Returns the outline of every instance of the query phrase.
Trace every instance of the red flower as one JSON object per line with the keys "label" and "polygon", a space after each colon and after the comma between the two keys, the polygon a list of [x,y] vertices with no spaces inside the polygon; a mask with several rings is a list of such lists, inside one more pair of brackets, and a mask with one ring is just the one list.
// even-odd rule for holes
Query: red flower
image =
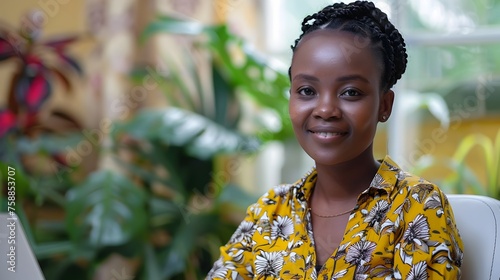
{"label": "red flower", "polygon": [[6,109],[1,109],[0,112],[0,137],[2,137],[15,128],[16,124],[16,117],[10,110]]}
{"label": "red flower", "polygon": [[26,108],[30,112],[34,112],[38,111],[41,106],[45,103],[51,92],[50,85],[45,76],[43,72],[39,71],[34,77],[30,77],[27,75],[23,75],[19,80],[16,87],[16,97],[18,104]]}
{"label": "red flower", "polygon": [[0,37],[0,61],[8,59],[16,55],[15,49],[14,48],[10,42],[8,42],[6,38],[4,38]]}

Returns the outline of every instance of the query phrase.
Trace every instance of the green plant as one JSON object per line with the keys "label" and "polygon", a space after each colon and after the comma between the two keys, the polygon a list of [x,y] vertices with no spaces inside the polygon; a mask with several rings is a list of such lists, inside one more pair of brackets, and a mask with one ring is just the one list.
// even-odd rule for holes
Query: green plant
{"label": "green plant", "polygon": [[[64,149],[77,146],[84,138],[80,135],[59,137],[45,135],[32,139],[21,139],[16,151],[22,154],[47,154],[55,172],[44,175],[20,172],[23,178],[20,190],[30,194],[19,196],[20,215],[31,243],[47,279],[91,279],[108,258],[117,254],[137,262],[136,279],[200,279],[206,274],[219,254],[218,249],[230,236],[243,216],[246,206],[257,199],[245,193],[233,183],[232,176],[238,164],[234,156],[255,152],[260,147],[262,140],[285,139],[292,134],[287,118],[287,100],[288,76],[271,68],[267,63],[245,48],[244,41],[230,33],[225,25],[200,27],[197,23],[176,20],[161,16],[144,30],[144,40],[159,32],[200,35],[195,48],[209,53],[210,84],[204,84],[197,66],[189,52],[183,53],[183,69],[174,63],[172,57],[164,57],[168,75],[163,75],[161,71],[150,72],[139,69],[132,74],[131,79],[139,82],[147,75],[151,75],[172,106],[155,110],[144,109],[127,121],[113,124],[110,135],[111,145],[107,148],[95,147],[115,160],[119,169],[114,170],[102,169],[92,172],[82,180],[72,177],[79,166],[70,166],[59,153]],[[241,129],[241,122],[249,117],[243,115],[241,105],[243,96],[251,98],[266,109],[274,111],[282,126],[273,130],[259,123],[256,129],[244,133]],[[28,218],[30,211],[49,208],[60,214],[57,219]],[[243,64],[228,53],[228,48],[243,55]],[[194,33],[193,25],[201,28]],[[250,119],[255,122],[258,118],[254,115]]]}
{"label": "green plant", "polygon": [[[206,273],[218,255],[218,246],[224,242],[235,229],[236,224],[227,211],[232,208],[242,214],[242,209],[254,199],[244,193],[231,183],[228,171],[214,167],[214,160],[218,155],[251,152],[259,146],[252,137],[247,137],[223,127],[200,115],[180,109],[169,108],[161,110],[140,112],[132,121],[117,126],[113,134],[116,143],[122,143],[115,147],[118,150],[127,151],[130,155],[128,161],[119,161],[122,166],[138,180],[145,191],[149,194],[146,206],[148,213],[148,232],[142,233],[148,235],[152,233],[170,236],[171,241],[165,244],[155,243],[150,244],[152,252],[143,252],[144,260],[148,265],[142,268],[143,279],[199,279]],[[118,139],[124,136],[126,140],[124,144]]]}
{"label": "green plant", "polygon": [[[82,36],[76,35],[57,36],[46,38],[42,36],[42,11],[36,10],[25,15],[22,19],[19,27],[13,27],[0,21],[0,62],[7,67],[11,66],[12,74],[7,80],[8,88],[5,94],[7,102],[5,107],[0,107],[0,161],[18,170],[30,182],[23,186],[19,193],[20,199],[25,195],[34,196],[38,203],[44,199],[46,194],[51,193],[55,194],[57,189],[65,188],[68,184],[69,178],[64,176],[54,179],[53,173],[58,173],[61,169],[71,169],[64,159],[63,148],[77,143],[80,138],[72,132],[82,128],[81,124],[71,115],[56,108],[46,112],[45,104],[50,98],[53,93],[54,82],[58,81],[63,85],[64,93],[72,93],[71,75],[79,76],[83,74],[79,64],[68,52],[68,47],[79,40]],[[63,121],[74,130],[63,131],[64,135],[59,135],[46,126],[41,119],[43,112],[53,120]],[[33,156],[41,163],[31,164]],[[60,196],[54,196],[59,201],[64,201]]]}
{"label": "green plant", "polygon": [[[24,16],[19,27],[12,27],[4,23],[0,23],[0,62],[13,71],[11,77],[7,79],[8,87],[4,95],[7,100],[6,106],[0,109],[0,171],[2,187],[7,185],[5,176],[7,168],[16,169],[15,209],[26,231],[27,237],[40,259],[68,252],[72,249],[71,243],[65,240],[66,233],[58,229],[63,227],[62,221],[52,221],[39,225],[34,218],[40,212],[51,209],[58,211],[62,210],[66,204],[64,194],[73,183],[70,173],[75,170],[65,160],[63,148],[76,144],[81,138],[70,131],[64,131],[65,135],[55,133],[41,121],[41,115],[45,114],[51,118],[64,121],[77,131],[82,125],[69,114],[55,109],[46,112],[45,104],[53,93],[54,82],[59,81],[67,94],[72,92],[71,76],[79,77],[83,72],[78,63],[67,51],[68,47],[80,39],[80,35],[61,36],[46,38],[42,36],[41,11],[33,11]],[[1,195],[1,211],[7,211],[7,198]]]}
{"label": "green plant", "polygon": [[[240,116],[240,110],[236,109],[234,115],[224,116],[228,105],[238,108],[239,96],[245,96],[252,100],[262,109],[272,111],[277,118],[279,123],[278,128],[271,128],[255,115],[250,117],[258,122],[258,127],[255,131],[263,141],[272,140],[284,140],[294,136],[288,114],[288,101],[289,79],[287,74],[280,70],[272,67],[272,63],[258,54],[239,37],[231,33],[227,25],[204,26],[196,22],[177,19],[169,16],[159,16],[148,25],[142,34],[141,41],[143,42],[153,36],[161,33],[191,36],[198,39],[195,44],[195,49],[207,51],[211,59],[212,79],[213,89],[207,90],[202,82],[194,62],[189,54],[185,53],[182,60],[186,68],[185,75],[194,78],[190,81],[185,81],[178,68],[171,58],[165,57],[167,68],[174,69],[162,78],[176,82],[182,92],[180,101],[178,95],[174,95],[168,87],[163,90],[172,106],[186,107],[180,104],[188,104],[189,109],[208,117],[219,123],[223,123],[221,118],[232,121],[234,126]],[[215,100],[214,107],[207,110],[205,101],[208,97]],[[160,73],[147,73],[161,77]],[[139,74],[140,79],[144,74]],[[189,86],[194,83],[194,87]],[[194,92],[191,88],[195,88]]]}
{"label": "green plant", "polygon": [[[444,178],[440,184],[446,191],[454,193],[469,193],[488,196],[500,199],[500,129],[493,140],[485,135],[478,133],[471,134],[462,139],[455,152],[451,158],[439,158],[432,156],[424,156],[417,162],[415,172],[420,173],[429,168],[440,165],[446,167],[452,171],[448,176]],[[474,162],[474,165],[483,167],[479,169],[485,170],[485,177],[481,179],[481,175],[476,174],[473,168],[468,164],[466,159],[473,151],[477,151],[478,147],[483,153],[484,161],[480,162]]]}
{"label": "green plant", "polygon": [[[240,95],[245,91],[256,90],[254,86],[237,75],[243,75],[243,69],[229,69],[234,62],[224,54],[219,54],[220,48],[198,45],[212,54],[212,89],[202,85],[200,76],[191,57],[186,53],[183,60],[188,67],[190,80],[186,81],[180,74],[181,70],[166,58],[170,76],[164,76],[157,72],[150,73],[159,83],[160,88],[175,107],[153,110],[142,110],[126,122],[113,124],[110,150],[100,150],[113,157],[121,170],[96,170],[82,181],[58,179],[72,170],[61,170],[54,179],[66,186],[59,188],[45,188],[37,207],[43,207],[54,204],[55,208],[64,212],[65,219],[56,221],[36,220],[28,230],[36,254],[48,279],[90,279],[111,255],[118,254],[139,263],[135,276],[139,279],[200,279],[206,274],[219,254],[218,247],[230,237],[244,214],[244,210],[255,198],[246,194],[232,182],[231,175],[235,170],[220,167],[221,156],[227,157],[256,151],[261,144],[256,137],[242,133],[239,129],[241,120]],[[57,143],[55,147],[41,140],[25,141],[25,150],[50,152],[69,146],[71,142]],[[230,37],[226,27],[219,26],[211,31],[220,36]],[[270,139],[287,133],[276,131],[272,133],[259,133]],[[136,71],[131,79],[140,81],[146,73],[142,71]],[[214,107],[210,108],[203,102],[203,98],[212,98]],[[286,98],[280,90],[276,103],[281,105]],[[195,83],[196,92],[189,91],[189,82]],[[264,76],[254,77],[251,82],[256,84]],[[270,86],[271,79],[259,82]],[[262,61],[255,67],[267,68]],[[224,57],[224,63],[217,60],[218,55]]]}

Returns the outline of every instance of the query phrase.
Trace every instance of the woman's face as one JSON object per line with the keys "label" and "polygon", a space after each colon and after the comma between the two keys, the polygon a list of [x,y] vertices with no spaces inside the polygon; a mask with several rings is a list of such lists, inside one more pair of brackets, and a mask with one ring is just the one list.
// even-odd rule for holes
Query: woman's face
{"label": "woman's face", "polygon": [[291,68],[291,83],[289,111],[296,137],[303,148],[318,164],[333,165],[353,160],[364,152],[370,152],[378,121],[390,115],[394,95],[392,91],[381,93],[380,84],[382,72],[382,62],[375,56],[371,47],[365,39],[350,33],[326,29],[314,31],[303,37],[296,49],[293,56]]}

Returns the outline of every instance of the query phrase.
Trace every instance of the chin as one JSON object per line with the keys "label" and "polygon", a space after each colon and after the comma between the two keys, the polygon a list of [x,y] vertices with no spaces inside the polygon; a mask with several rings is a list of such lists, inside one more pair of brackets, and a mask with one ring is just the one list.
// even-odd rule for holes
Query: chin
{"label": "chin", "polygon": [[316,153],[312,154],[308,154],[314,161],[317,167],[319,165],[332,166],[347,162],[353,158],[347,155],[343,155],[328,153],[330,154],[322,153]]}

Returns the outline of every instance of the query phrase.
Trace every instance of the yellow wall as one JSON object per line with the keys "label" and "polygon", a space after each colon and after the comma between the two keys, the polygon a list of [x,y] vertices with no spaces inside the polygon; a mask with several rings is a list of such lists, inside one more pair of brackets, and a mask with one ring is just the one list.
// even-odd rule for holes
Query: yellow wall
{"label": "yellow wall", "polygon": [[[422,124],[419,138],[419,142],[421,146],[420,151],[429,150],[431,154],[437,157],[452,157],[458,148],[461,141],[467,136],[473,134],[481,134],[486,136],[493,141],[500,129],[500,119],[496,118],[480,118],[476,119],[464,119],[459,122],[451,123],[449,130],[442,137],[444,141],[429,141],[433,132],[440,128],[438,122],[427,122]],[[478,177],[482,184],[486,184],[486,169],[485,156],[483,150],[476,146],[466,158],[466,163],[474,172]],[[439,180],[449,175],[451,171],[445,167],[441,166],[437,168],[428,170],[422,175],[431,180]]]}

